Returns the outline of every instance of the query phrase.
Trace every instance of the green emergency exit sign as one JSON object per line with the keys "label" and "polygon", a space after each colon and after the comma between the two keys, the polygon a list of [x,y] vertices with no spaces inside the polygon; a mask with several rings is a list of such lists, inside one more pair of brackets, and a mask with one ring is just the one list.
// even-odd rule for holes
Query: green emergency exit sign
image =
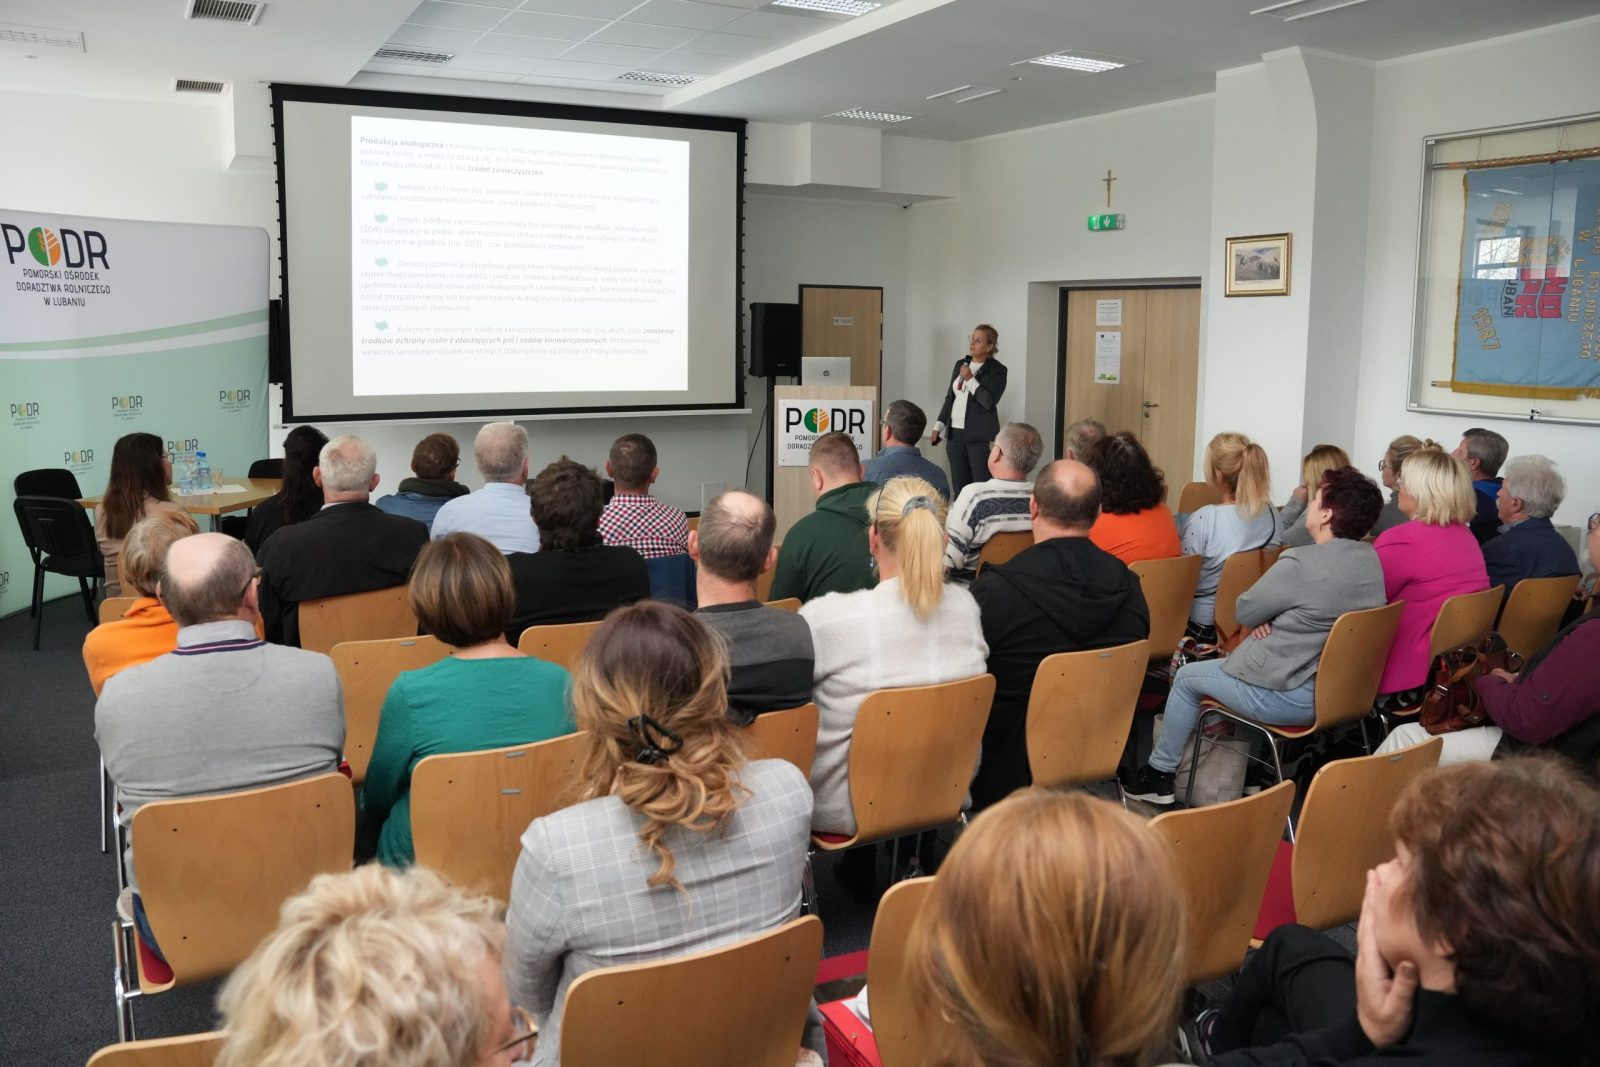
{"label": "green emergency exit sign", "polygon": [[1095,214],[1087,216],[1087,223],[1089,231],[1097,231],[1120,230],[1124,228],[1125,215],[1119,213],[1114,214]]}

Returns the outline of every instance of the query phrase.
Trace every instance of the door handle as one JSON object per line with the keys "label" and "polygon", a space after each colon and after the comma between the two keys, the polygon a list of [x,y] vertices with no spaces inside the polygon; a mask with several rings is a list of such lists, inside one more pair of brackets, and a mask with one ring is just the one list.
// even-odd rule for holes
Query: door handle
{"label": "door handle", "polygon": [[1147,401],[1143,401],[1141,406],[1146,409],[1154,408],[1159,407],[1159,404]]}

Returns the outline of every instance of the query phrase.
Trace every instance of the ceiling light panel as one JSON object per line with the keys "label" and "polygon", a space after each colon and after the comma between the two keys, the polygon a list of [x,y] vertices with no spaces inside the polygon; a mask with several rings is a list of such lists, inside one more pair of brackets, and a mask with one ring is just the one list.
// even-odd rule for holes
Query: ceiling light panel
{"label": "ceiling light panel", "polygon": [[454,57],[451,53],[408,48],[382,47],[373,56],[374,61],[432,64],[441,64],[449,62]]}
{"label": "ceiling light panel", "polygon": [[641,70],[632,70],[619,75],[619,80],[667,86],[684,86],[692,84],[698,80],[698,76],[692,74],[660,72]]}
{"label": "ceiling light panel", "polygon": [[1367,2],[1367,0],[1282,0],[1284,1],[1252,10],[1251,15],[1265,15],[1286,22],[1328,13]]}
{"label": "ceiling light panel", "polygon": [[30,48],[39,47],[61,48],[80,51],[83,49],[82,32],[19,24],[0,23],[0,43],[15,44]]}
{"label": "ceiling light panel", "polygon": [[1028,63],[1083,73],[1100,73],[1125,67],[1142,61],[1101,53],[1073,50],[1049,54],[1022,61]]}
{"label": "ceiling light panel", "polygon": [[802,11],[835,16],[854,17],[866,14],[881,7],[881,3],[870,0],[773,0],[769,7],[791,11]]}
{"label": "ceiling light panel", "polygon": [[873,110],[857,107],[830,114],[826,117],[847,119],[879,123],[897,123],[910,120],[917,116],[906,114]]}

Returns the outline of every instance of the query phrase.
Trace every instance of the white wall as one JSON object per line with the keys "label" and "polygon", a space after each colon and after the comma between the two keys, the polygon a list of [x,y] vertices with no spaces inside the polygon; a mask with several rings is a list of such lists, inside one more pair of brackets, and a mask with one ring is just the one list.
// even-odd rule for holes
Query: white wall
{"label": "white wall", "polygon": [[1406,406],[1424,138],[1433,135],[1553,119],[1594,110],[1600,101],[1600,16],[1539,31],[1380,64],[1377,73],[1364,328],[1362,338],[1356,444],[1359,465],[1371,472],[1390,438],[1405,433],[1432,437],[1453,448],[1464,428],[1479,423],[1507,436],[1513,453],[1542,453],[1557,461],[1568,479],[1569,494],[1555,521],[1577,525],[1600,506],[1600,428],[1408,413]]}

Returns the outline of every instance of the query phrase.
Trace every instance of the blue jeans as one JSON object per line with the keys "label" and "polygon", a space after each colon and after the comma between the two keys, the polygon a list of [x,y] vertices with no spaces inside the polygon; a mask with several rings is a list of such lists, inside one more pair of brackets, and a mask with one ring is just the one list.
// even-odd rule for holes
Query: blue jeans
{"label": "blue jeans", "polygon": [[1175,677],[1166,703],[1161,738],[1149,760],[1149,766],[1166,774],[1176,771],[1186,742],[1199,720],[1201,698],[1209,697],[1246,716],[1272,725],[1307,726],[1315,720],[1314,690],[1315,676],[1293,689],[1285,691],[1272,690],[1241,681],[1225,673],[1223,660],[1210,660],[1184,665]]}

